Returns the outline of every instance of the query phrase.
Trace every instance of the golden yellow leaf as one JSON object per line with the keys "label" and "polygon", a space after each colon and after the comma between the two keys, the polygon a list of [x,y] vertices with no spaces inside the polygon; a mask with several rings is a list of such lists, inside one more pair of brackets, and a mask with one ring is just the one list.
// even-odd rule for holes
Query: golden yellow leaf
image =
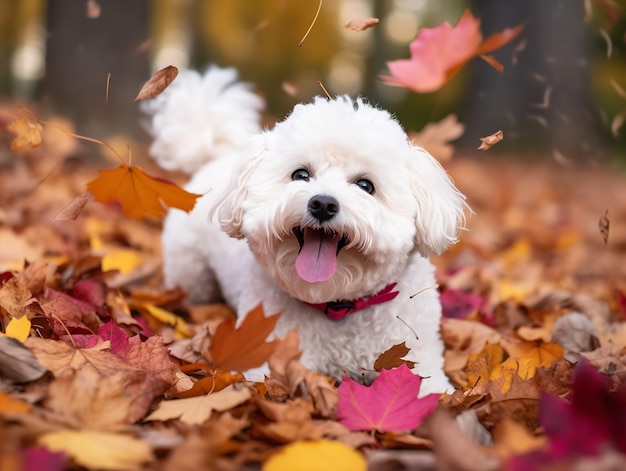
{"label": "golden yellow leaf", "polygon": [[513,342],[503,339],[501,343],[512,358],[518,362],[519,366],[518,374],[524,379],[528,379],[533,378],[536,372],[536,368],[541,366],[548,367],[554,361],[563,358],[563,347],[557,343],[535,342],[530,342],[526,341],[518,342]]}
{"label": "golden yellow leaf", "polygon": [[64,431],[48,433],[40,437],[38,443],[52,451],[65,452],[70,456],[80,465],[90,469],[97,469],[117,471],[124,471],[132,469],[138,469],[144,464],[152,460],[152,451],[148,444],[129,435],[116,434],[89,430],[71,431]]}
{"label": "golden yellow leaf", "polygon": [[137,251],[129,249],[116,249],[118,250],[113,250],[107,253],[102,257],[101,266],[103,271],[117,270],[123,274],[131,273],[135,269],[140,266],[143,260]]}
{"label": "golden yellow leaf", "polygon": [[13,318],[8,324],[6,328],[6,335],[20,341],[20,342],[24,342],[29,335],[31,326],[31,321],[25,315],[20,318]]}
{"label": "golden yellow leaf", "polygon": [[16,149],[33,148],[37,147],[41,144],[42,136],[42,125],[37,121],[28,119],[23,117],[19,117],[7,125],[7,130],[8,130],[16,135],[10,145],[11,149]]}
{"label": "golden yellow leaf", "polygon": [[324,440],[296,442],[285,447],[280,451],[269,458],[262,467],[262,471],[288,471],[296,469],[300,471],[324,471],[330,469],[346,471],[364,471],[368,468],[365,458],[357,451],[339,442]]}
{"label": "golden yellow leaf", "polygon": [[478,354],[470,355],[468,359],[468,371],[467,375],[468,379],[467,390],[482,385],[486,385],[491,378],[494,371],[498,371],[498,367],[502,362],[504,356],[504,352],[501,346],[497,344],[486,344],[482,351]]}
{"label": "golden yellow leaf", "polygon": [[167,207],[177,208],[188,212],[192,210],[199,195],[189,193],[174,183],[158,178],[150,176],[137,166],[121,165],[115,169],[99,170],[100,175],[86,185],[88,189],[98,201],[105,203],[114,202],[119,202],[125,215],[132,218],[142,218],[148,216],[159,218],[163,217]]}
{"label": "golden yellow leaf", "polygon": [[177,338],[189,338],[193,336],[190,328],[184,319],[166,310],[148,303],[141,303],[141,305],[151,316],[164,323],[173,327]]}

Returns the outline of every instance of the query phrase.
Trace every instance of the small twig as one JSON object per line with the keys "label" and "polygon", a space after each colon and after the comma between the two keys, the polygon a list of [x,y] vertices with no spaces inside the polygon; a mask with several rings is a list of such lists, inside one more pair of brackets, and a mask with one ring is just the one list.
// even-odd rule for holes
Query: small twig
{"label": "small twig", "polygon": [[330,95],[320,80],[317,80],[316,82],[322,89],[327,97],[330,102],[332,99],[331,95]]}
{"label": "small twig", "polygon": [[61,127],[49,122],[43,121],[38,121],[43,125],[55,127],[70,136],[79,139],[87,141],[98,144],[103,146],[109,150],[121,161],[124,166],[130,166],[118,152],[110,145],[105,142],[98,139],[88,137],[73,133]]}
{"label": "small twig", "polygon": [[396,316],[396,318],[405,324],[409,330],[411,330],[417,340],[419,341],[419,337],[413,328],[405,321],[400,317],[398,316]]}
{"label": "small twig", "polygon": [[112,73],[108,72],[106,77],[105,96],[105,106],[102,114],[102,118],[105,119],[107,116],[108,111],[109,93],[110,82],[111,74]]}
{"label": "small twig", "polygon": [[425,287],[421,289],[415,293],[409,296],[410,299],[412,299],[416,296],[427,290],[432,289],[436,289],[440,286],[437,284],[434,285]]}
{"label": "small twig", "polygon": [[311,24],[301,40],[298,45],[300,48],[309,34],[318,18],[321,8],[323,1],[324,0],[320,0],[319,2],[317,11],[313,20]]}

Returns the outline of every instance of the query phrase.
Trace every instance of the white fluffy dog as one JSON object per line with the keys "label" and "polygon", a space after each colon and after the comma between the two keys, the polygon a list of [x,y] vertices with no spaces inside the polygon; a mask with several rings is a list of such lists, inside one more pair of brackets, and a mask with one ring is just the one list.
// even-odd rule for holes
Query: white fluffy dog
{"label": "white fluffy dog", "polygon": [[172,209],[165,222],[163,238],[164,272],[167,286],[184,288],[193,302],[224,300],[238,312],[239,323],[252,308],[262,303],[266,314],[282,313],[273,335],[280,337],[297,326],[303,363],[311,369],[340,379],[344,371],[353,378],[374,378],[373,363],[382,352],[403,341],[411,350],[406,359],[416,362],[414,372],[424,378],[420,395],[448,391],[451,386],[443,371],[443,347],[439,328],[441,313],[433,267],[426,257],[440,253],[455,241],[464,220],[465,200],[435,159],[423,149],[412,146],[400,125],[390,114],[362,100],[341,96],[331,100],[317,96],[310,104],[298,104],[284,121],[265,131],[260,131],[259,117],[264,103],[247,86],[236,81],[236,71],[213,67],[204,75],[185,70],[165,92],[143,108],[152,116],[150,129],[155,139],[150,151],[163,167],[195,173],[186,190],[204,195],[190,214]]}

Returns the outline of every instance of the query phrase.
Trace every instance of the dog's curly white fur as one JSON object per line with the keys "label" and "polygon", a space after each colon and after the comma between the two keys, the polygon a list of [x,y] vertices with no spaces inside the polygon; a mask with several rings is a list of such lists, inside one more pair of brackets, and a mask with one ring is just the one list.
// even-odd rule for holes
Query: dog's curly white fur
{"label": "dog's curly white fur", "polygon": [[[389,347],[404,342],[411,350],[406,358],[417,363],[413,371],[424,378],[420,395],[451,389],[443,370],[443,346],[439,329],[441,313],[433,267],[426,257],[440,253],[455,241],[464,220],[465,199],[435,159],[422,149],[412,146],[398,122],[388,113],[362,100],[341,96],[331,100],[317,96],[310,104],[296,105],[291,114],[271,130],[257,132],[262,102],[246,87],[235,81],[235,71],[213,68],[203,77],[194,72],[183,72],[170,88],[145,108],[152,114],[151,130],[155,137],[151,150],[164,167],[196,171],[186,189],[204,195],[190,214],[173,209],[165,220],[163,239],[164,271],[167,285],[184,288],[194,302],[224,299],[238,312],[239,320],[261,302],[266,313],[282,312],[273,335],[280,337],[297,326],[305,366],[339,379],[345,371],[354,378],[374,378],[373,363]],[[322,311],[306,304],[358,299],[371,296],[393,283],[399,294],[388,302],[373,304],[338,321],[329,319]]]}

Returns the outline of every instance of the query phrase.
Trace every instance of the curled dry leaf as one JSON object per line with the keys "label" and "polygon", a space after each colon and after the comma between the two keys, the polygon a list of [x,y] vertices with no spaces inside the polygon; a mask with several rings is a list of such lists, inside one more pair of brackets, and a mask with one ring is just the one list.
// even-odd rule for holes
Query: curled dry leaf
{"label": "curled dry leaf", "polygon": [[374,27],[378,25],[380,21],[378,18],[368,18],[358,21],[351,21],[347,23],[344,27],[351,30],[358,32],[364,31],[370,28]]}
{"label": "curled dry leaf", "polygon": [[58,222],[72,220],[76,220],[81,213],[84,208],[89,201],[90,197],[89,191],[77,196],[70,201],[57,212],[53,219],[53,222]]}
{"label": "curled dry leaf", "polygon": [[170,65],[154,73],[150,79],[144,84],[134,101],[138,101],[153,98],[162,93],[174,80],[178,74],[178,69],[175,67]]}
{"label": "curled dry leaf", "polygon": [[503,133],[500,129],[497,132],[484,138],[480,138],[482,144],[476,150],[486,150],[490,148],[497,143],[504,139]]}
{"label": "curled dry leaf", "polygon": [[606,209],[605,213],[600,217],[598,225],[600,233],[602,237],[606,246],[608,243],[609,231],[610,225],[610,221],[608,213],[608,209]]}
{"label": "curled dry leaf", "polygon": [[445,162],[451,159],[454,152],[454,147],[450,142],[459,138],[463,135],[465,128],[463,124],[459,122],[455,114],[450,114],[438,122],[428,123],[420,132],[409,135],[413,144],[424,148],[436,158],[440,162]]}
{"label": "curled dry leaf", "polygon": [[399,366],[404,363],[411,369],[414,367],[415,363],[401,358],[405,356],[411,351],[406,345],[404,341],[400,344],[394,345],[378,357],[374,364],[374,369],[379,372],[383,369],[391,369]]}

